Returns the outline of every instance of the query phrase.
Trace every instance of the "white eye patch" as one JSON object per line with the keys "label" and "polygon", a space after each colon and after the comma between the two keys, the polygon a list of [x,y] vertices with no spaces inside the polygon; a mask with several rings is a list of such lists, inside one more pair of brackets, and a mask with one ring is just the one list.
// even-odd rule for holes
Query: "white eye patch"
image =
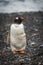
{"label": "white eye patch", "polygon": [[18,20],[18,17],[15,18]]}

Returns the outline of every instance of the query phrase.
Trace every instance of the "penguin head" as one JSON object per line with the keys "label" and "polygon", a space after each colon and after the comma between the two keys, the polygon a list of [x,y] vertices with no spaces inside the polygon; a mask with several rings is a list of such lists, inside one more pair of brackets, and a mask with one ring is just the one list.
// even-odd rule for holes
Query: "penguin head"
{"label": "penguin head", "polygon": [[24,19],[25,21],[25,18],[21,17],[16,17],[14,21],[14,23],[19,24],[21,24]]}

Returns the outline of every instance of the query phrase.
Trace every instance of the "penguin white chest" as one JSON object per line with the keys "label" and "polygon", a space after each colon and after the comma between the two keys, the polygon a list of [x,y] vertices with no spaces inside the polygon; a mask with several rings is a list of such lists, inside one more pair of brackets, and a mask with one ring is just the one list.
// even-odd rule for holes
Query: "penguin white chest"
{"label": "penguin white chest", "polygon": [[22,24],[12,24],[10,30],[10,44],[12,51],[16,49],[18,50],[25,49],[26,45],[26,35],[24,29],[24,25]]}

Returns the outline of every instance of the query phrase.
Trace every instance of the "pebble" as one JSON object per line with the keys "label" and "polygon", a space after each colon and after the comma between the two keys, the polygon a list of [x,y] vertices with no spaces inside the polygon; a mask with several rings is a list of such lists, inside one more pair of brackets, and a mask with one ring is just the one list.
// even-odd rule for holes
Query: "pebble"
{"label": "pebble", "polygon": [[[5,23],[3,22],[3,24],[0,26],[1,28],[0,34],[3,34],[1,35],[0,45],[1,45],[0,58],[1,59],[0,62],[1,65],[43,65],[43,62],[42,62],[43,61],[43,40],[41,40],[41,36],[43,38],[42,34],[41,33],[43,32],[43,30],[41,29],[42,28],[41,22],[42,20],[40,21],[40,17],[43,19],[43,13],[23,13],[22,16],[25,16],[25,14],[26,14],[26,17],[28,17],[29,18],[29,20],[27,20],[27,23],[25,22],[24,26],[25,26],[26,36],[27,36],[27,42],[28,44],[27,43],[26,54],[22,55],[22,54],[16,54],[16,55],[13,55],[12,52],[10,48],[8,45],[6,49],[6,44],[5,45],[3,40],[5,39],[4,35],[6,36],[9,31],[9,29],[8,29],[11,23],[11,21],[13,23],[12,16],[14,20],[14,16],[18,14],[2,14],[2,18],[4,18],[3,20],[5,21]],[[5,20],[5,18],[4,15],[7,15]],[[7,31],[5,32],[5,30]],[[8,23],[6,24],[6,23]],[[4,26],[2,27],[2,26]],[[42,17],[41,17],[42,16]],[[32,19],[33,18],[33,19]],[[10,24],[9,23],[10,23]],[[41,27],[41,28],[40,27]],[[4,38],[4,39],[3,38]],[[41,40],[41,41],[40,40]]]}

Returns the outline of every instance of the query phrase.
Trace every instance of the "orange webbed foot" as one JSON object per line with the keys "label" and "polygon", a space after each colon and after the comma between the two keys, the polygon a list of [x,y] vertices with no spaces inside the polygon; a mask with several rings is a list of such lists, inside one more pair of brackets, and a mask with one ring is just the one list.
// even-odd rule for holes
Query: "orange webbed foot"
{"label": "orange webbed foot", "polygon": [[16,55],[18,51],[16,49],[15,51],[14,49],[13,54]]}
{"label": "orange webbed foot", "polygon": [[20,50],[21,55],[22,54],[25,54],[26,53],[25,50]]}

